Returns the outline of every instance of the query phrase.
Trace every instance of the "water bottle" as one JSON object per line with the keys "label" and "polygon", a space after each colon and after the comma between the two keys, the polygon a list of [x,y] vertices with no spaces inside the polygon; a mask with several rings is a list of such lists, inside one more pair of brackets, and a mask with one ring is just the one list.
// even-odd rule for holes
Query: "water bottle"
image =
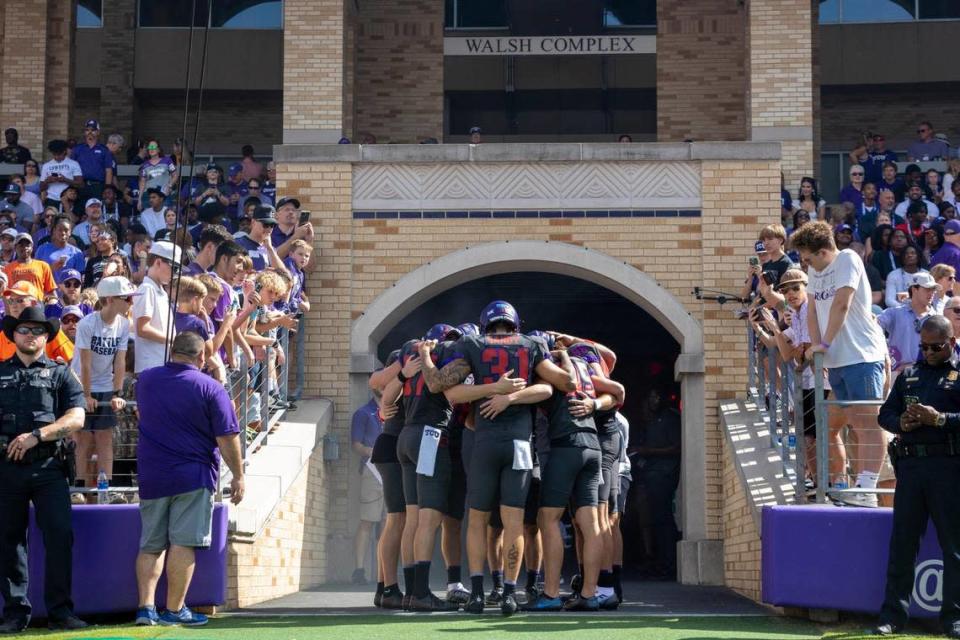
{"label": "water bottle", "polygon": [[796,446],[797,442],[795,433],[788,434],[787,442],[788,450],[791,455],[796,454]]}
{"label": "water bottle", "polygon": [[108,504],[108,494],[109,482],[105,471],[101,470],[97,478],[97,500],[98,504]]}

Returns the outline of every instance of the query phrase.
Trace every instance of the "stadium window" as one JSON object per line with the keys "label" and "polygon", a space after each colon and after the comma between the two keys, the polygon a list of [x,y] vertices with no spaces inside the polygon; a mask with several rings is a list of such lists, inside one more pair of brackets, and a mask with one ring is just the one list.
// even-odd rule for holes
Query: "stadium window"
{"label": "stadium window", "polygon": [[480,29],[507,28],[508,24],[505,0],[445,0],[445,28],[452,29]]}
{"label": "stadium window", "polygon": [[643,27],[656,26],[657,19],[656,12],[656,0],[605,0],[603,23],[603,27]]}
{"label": "stadium window", "polygon": [[[168,28],[189,27],[191,9],[194,5],[193,0],[139,0],[138,26],[149,28]],[[203,27],[206,21],[206,2],[196,2],[196,11],[194,15],[194,26]]]}
{"label": "stadium window", "polygon": [[283,25],[283,2],[279,0],[213,0],[213,5],[211,26],[215,28],[240,29],[281,29]]}
{"label": "stadium window", "polygon": [[[281,29],[283,22],[283,0],[212,0],[211,27],[229,29]],[[190,26],[190,15],[194,0],[139,0],[139,26],[150,28],[186,28]],[[197,0],[193,26],[202,27],[207,23],[208,0]]]}
{"label": "stadium window", "polygon": [[76,19],[78,28],[102,28],[102,0],[77,0],[77,6]]}
{"label": "stadium window", "polygon": [[919,0],[919,19],[926,20],[960,19],[960,4],[955,0]]}

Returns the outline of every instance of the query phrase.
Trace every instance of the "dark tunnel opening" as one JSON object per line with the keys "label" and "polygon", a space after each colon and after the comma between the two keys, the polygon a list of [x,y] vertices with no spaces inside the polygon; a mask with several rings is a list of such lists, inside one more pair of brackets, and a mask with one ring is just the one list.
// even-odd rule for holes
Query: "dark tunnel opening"
{"label": "dark tunnel opening", "polygon": [[[491,300],[502,299],[514,304],[520,315],[524,332],[536,329],[558,331],[603,343],[615,351],[618,358],[613,377],[625,386],[627,394],[622,412],[631,423],[630,447],[642,444],[644,427],[642,421],[646,391],[655,385],[674,408],[680,409],[680,384],[674,381],[674,366],[681,349],[678,343],[658,321],[636,304],[612,291],[589,281],[569,276],[538,272],[512,272],[476,279],[437,294],[398,322],[378,345],[378,358],[383,362],[390,352],[409,339],[422,336],[430,326],[439,322],[454,324],[477,322],[482,308]],[[650,554],[646,551],[650,536],[647,530],[646,499],[637,469],[639,458],[633,457],[634,465],[632,485],[622,528],[624,540],[624,566],[633,577],[649,577]]]}

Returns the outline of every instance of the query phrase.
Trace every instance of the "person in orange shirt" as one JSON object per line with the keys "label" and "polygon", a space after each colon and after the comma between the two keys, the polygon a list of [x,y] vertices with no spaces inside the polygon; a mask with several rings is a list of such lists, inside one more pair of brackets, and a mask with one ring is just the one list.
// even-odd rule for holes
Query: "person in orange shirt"
{"label": "person in orange shirt", "polygon": [[8,277],[8,282],[14,283],[25,281],[32,283],[42,293],[38,302],[50,297],[55,297],[55,292],[57,288],[50,266],[44,261],[33,258],[33,240],[29,233],[19,233],[15,243],[15,253],[16,259],[5,267],[5,271]]}
{"label": "person in orange shirt", "polygon": [[[6,314],[17,319],[25,308],[40,305],[41,291],[30,281],[19,281],[3,291],[3,296]],[[72,360],[74,353],[74,345],[62,330],[58,330],[57,334],[46,343],[46,355],[52,360],[68,363]],[[16,346],[6,335],[0,333],[0,360],[7,360],[15,354]]]}

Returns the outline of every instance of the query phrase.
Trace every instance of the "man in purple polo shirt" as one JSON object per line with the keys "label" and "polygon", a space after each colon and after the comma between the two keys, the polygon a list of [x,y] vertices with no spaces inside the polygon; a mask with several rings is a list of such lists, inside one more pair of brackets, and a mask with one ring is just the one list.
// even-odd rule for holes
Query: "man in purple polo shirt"
{"label": "man in purple polo shirt", "polygon": [[100,198],[105,184],[112,184],[114,175],[113,165],[114,165],[113,155],[105,145],[99,143],[100,127],[98,121],[90,118],[85,124],[84,131],[84,143],[78,145],[73,149],[72,157],[80,166],[85,186],[81,199]]}
{"label": "man in purple polo shirt", "polygon": [[[232,473],[231,502],[238,505],[244,494],[244,474],[237,419],[229,395],[222,385],[201,372],[205,362],[203,338],[189,331],[176,336],[171,347],[171,361],[141,373],[136,388],[140,419],[137,452],[142,530],[136,567],[139,593],[139,606],[136,617],[137,625],[198,626],[207,623],[207,617],[191,611],[185,604],[185,598],[194,570],[196,548],[208,548],[211,544],[213,506],[221,455]],[[165,612],[158,616],[155,605],[155,590],[164,567],[164,555],[168,555],[166,566],[168,587]]]}
{"label": "man in purple polo shirt", "polygon": [[931,267],[940,264],[945,264],[951,266],[960,273],[960,220],[948,220],[944,225],[944,244],[934,254],[931,258]]}
{"label": "man in purple polo shirt", "polygon": [[283,197],[277,202],[276,215],[277,222],[271,233],[272,244],[276,249],[279,258],[287,258],[292,249],[292,243],[298,239],[302,239],[312,246],[314,238],[314,230],[310,221],[299,226],[300,201],[292,197]]}

